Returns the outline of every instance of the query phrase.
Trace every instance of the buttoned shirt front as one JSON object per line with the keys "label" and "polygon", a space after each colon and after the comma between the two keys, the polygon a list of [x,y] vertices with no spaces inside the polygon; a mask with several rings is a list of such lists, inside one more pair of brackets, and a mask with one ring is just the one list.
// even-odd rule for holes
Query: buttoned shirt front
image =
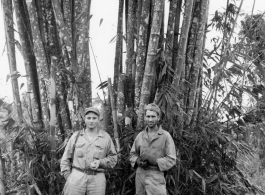
{"label": "buttoned shirt front", "polygon": [[130,160],[132,167],[134,167],[136,162],[137,158],[140,157],[146,153],[147,153],[155,159],[156,159],[160,171],[165,171],[171,168],[175,165],[176,161],[176,154],[175,145],[173,140],[171,136],[167,131],[163,130],[160,126],[158,131],[152,139],[150,140],[147,133],[147,128],[138,134],[134,142],[130,152]]}
{"label": "buttoned shirt front", "polygon": [[[86,135],[84,129],[81,131],[75,146],[74,158],[73,162],[73,166],[83,169],[89,168],[90,163],[96,160],[100,160],[100,168],[112,168],[116,165],[117,161],[117,154],[113,143],[111,138],[108,133],[102,130],[98,130],[98,132],[94,138],[90,141]],[[71,169],[70,160],[72,156],[73,148],[78,132],[75,132],[71,137],[68,142],[65,149],[64,153],[62,157],[60,165],[62,174],[66,177],[71,173]]]}

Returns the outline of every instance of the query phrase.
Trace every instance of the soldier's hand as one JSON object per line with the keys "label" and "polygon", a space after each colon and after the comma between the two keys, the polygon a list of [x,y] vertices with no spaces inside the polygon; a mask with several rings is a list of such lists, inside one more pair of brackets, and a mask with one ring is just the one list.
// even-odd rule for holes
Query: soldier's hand
{"label": "soldier's hand", "polygon": [[96,160],[91,163],[90,164],[90,168],[95,170],[99,167],[100,161],[98,160]]}
{"label": "soldier's hand", "polygon": [[144,170],[148,165],[148,161],[142,161],[141,166]]}
{"label": "soldier's hand", "polygon": [[142,168],[146,168],[148,164],[148,162],[146,161],[144,161],[140,158],[142,157],[138,157],[136,161],[137,165]]}
{"label": "soldier's hand", "polygon": [[142,156],[141,157],[141,158],[148,162],[149,166],[150,165],[156,166],[157,164],[157,159],[147,153],[146,153]]}

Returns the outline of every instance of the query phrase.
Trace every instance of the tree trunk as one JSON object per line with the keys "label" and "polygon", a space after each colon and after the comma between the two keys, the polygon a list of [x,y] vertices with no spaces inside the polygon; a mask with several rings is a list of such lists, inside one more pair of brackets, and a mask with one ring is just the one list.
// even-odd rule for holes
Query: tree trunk
{"label": "tree trunk", "polygon": [[41,37],[38,20],[37,11],[34,2],[27,2],[27,5],[30,16],[31,29],[33,38],[34,52],[35,53],[37,69],[39,86],[40,90],[40,96],[42,112],[42,119],[44,123],[44,127],[48,129],[49,123],[49,115],[48,102],[49,92],[47,91],[49,87],[49,79],[50,73],[45,53],[45,51]]}
{"label": "tree trunk", "polygon": [[103,104],[103,127],[105,131],[108,131],[111,123],[111,105],[110,107],[109,103],[105,102]]}
{"label": "tree trunk", "polygon": [[127,43],[126,46],[126,52],[127,56],[126,63],[126,74],[128,77],[130,85],[126,87],[128,87],[128,93],[131,98],[132,96],[132,102],[131,100],[128,104],[128,107],[132,107],[133,105],[133,97],[134,93],[133,92],[134,86],[134,82],[132,82],[135,77],[135,65],[136,61],[134,48],[135,42],[135,34],[136,14],[136,1],[134,0],[129,0],[128,5],[128,16],[126,38]]}
{"label": "tree trunk", "polygon": [[175,20],[174,35],[173,52],[172,69],[175,70],[176,68],[177,55],[178,51],[179,43],[178,39],[179,37],[180,19],[181,9],[182,4],[182,0],[176,0],[178,1],[177,3],[176,16]]}
{"label": "tree trunk", "polygon": [[122,50],[123,32],[123,10],[124,0],[119,0],[119,4],[118,21],[117,29],[116,42],[116,50],[115,54],[114,71],[114,77],[113,88],[114,102],[116,105],[117,101],[118,87],[120,71],[120,67],[122,66]]}
{"label": "tree trunk", "polygon": [[125,82],[125,74],[120,74],[119,79],[118,87],[117,102],[117,112],[118,116],[124,116],[125,112],[125,97],[124,90],[125,84],[124,86]]}
{"label": "tree trunk", "polygon": [[[55,138],[56,132],[56,120],[57,116],[56,109],[56,83],[57,79],[56,76],[56,72],[58,72],[60,56],[60,47],[57,35],[56,23],[54,14],[51,2],[51,0],[48,0],[46,3],[47,23],[49,24],[48,29],[48,35],[50,54],[51,69],[50,80],[50,117],[50,124],[49,139],[50,143],[51,159],[51,164],[50,168],[52,173],[55,172],[55,164],[56,146],[56,142]],[[55,190],[55,181],[53,177],[50,177],[49,186],[49,195],[52,195],[56,193]]]}
{"label": "tree trunk", "polygon": [[137,130],[142,130],[144,123],[144,108],[145,104],[148,104],[150,99],[150,91],[152,84],[153,79],[155,70],[155,67],[153,63],[153,60],[157,53],[158,41],[159,41],[161,24],[162,22],[163,11],[164,1],[162,0],[155,0],[154,11],[153,15],[151,31],[149,43],[148,48],[147,58],[146,62],[145,69],[141,91],[141,95],[139,109],[137,125]]}
{"label": "tree trunk", "polygon": [[39,90],[37,74],[36,67],[36,61],[33,50],[32,49],[32,40],[31,35],[30,24],[28,20],[26,15],[27,11],[24,6],[26,1],[22,0],[13,0],[16,13],[17,25],[20,37],[21,47],[21,51],[24,61],[26,71],[27,79],[27,90],[28,104],[30,109],[31,107],[31,112],[29,111],[30,115],[32,115],[33,122],[33,126],[39,128],[40,128],[42,124],[41,119]]}
{"label": "tree trunk", "polygon": [[[50,139],[51,158],[51,172],[54,172],[55,170],[55,161],[56,149],[55,130],[56,120],[55,122],[56,116],[56,65],[58,64],[58,60],[57,56],[53,56],[52,54],[51,59],[51,76],[50,95],[51,93],[50,102],[51,115],[50,120],[50,135],[49,133]],[[53,177],[50,177],[49,186],[49,195],[51,195],[55,194],[55,190],[54,192],[55,187],[54,182],[55,182]]]}
{"label": "tree trunk", "polygon": [[128,25],[128,14],[129,4],[129,0],[125,0],[125,25],[126,39],[127,40]]}
{"label": "tree trunk", "polygon": [[111,103],[112,115],[113,119],[114,131],[114,138],[116,143],[117,151],[118,152],[120,151],[120,147],[119,134],[118,130],[117,115],[116,105],[114,103],[112,88],[111,80],[109,77],[108,82],[108,88],[110,96]]}
{"label": "tree trunk", "polygon": [[148,37],[148,31],[150,12],[150,0],[143,0],[142,5],[142,9],[139,29],[138,43],[137,50],[136,63],[136,67],[135,86],[135,92],[134,105],[136,109],[138,109],[140,101],[140,96],[141,92],[142,82],[144,74],[145,63],[146,59],[146,53],[148,42],[147,43]]}
{"label": "tree trunk", "polygon": [[75,69],[75,63],[73,63],[73,57],[72,50],[73,52],[72,44],[71,40],[72,40],[68,31],[68,29],[64,22],[63,17],[63,15],[61,11],[61,6],[59,1],[57,0],[52,0],[52,4],[54,12],[54,13],[56,20],[57,25],[58,23],[59,29],[59,38],[64,41],[63,42],[69,55],[70,61],[71,61],[72,69]]}
{"label": "tree trunk", "polygon": [[13,29],[14,29],[13,24],[13,14],[12,1],[8,0],[3,0],[2,2],[4,18],[4,23],[6,39],[7,54],[8,56],[10,74],[11,82],[12,86],[13,98],[16,108],[16,112],[19,125],[20,123],[21,125],[23,121],[22,117],[23,115],[21,104],[19,92],[18,82],[17,77],[18,79],[18,74],[16,65],[15,46],[14,32]]}
{"label": "tree trunk", "polygon": [[3,161],[4,161],[2,157],[2,152],[0,149],[0,193],[1,195],[5,195],[5,186],[3,181],[5,181],[4,178],[4,165]]}
{"label": "tree trunk", "polygon": [[172,86],[178,90],[179,88],[179,84],[182,72],[183,72],[184,67],[185,63],[186,51],[188,35],[191,19],[193,4],[194,0],[188,0],[190,1],[186,1],[185,10],[185,14],[183,18],[183,21],[181,33],[179,44],[179,48],[177,56],[177,66],[175,70],[173,79]]}
{"label": "tree trunk", "polygon": [[137,0],[137,5],[136,14],[136,18],[135,33],[137,34],[136,38],[137,44],[136,42],[136,46],[138,49],[139,34],[140,31],[139,31],[141,19],[142,8],[143,2],[142,0]]}
{"label": "tree trunk", "polygon": [[[73,31],[69,32],[69,22],[70,18],[68,16],[64,16],[67,18],[65,25],[63,15],[61,11],[60,2],[57,0],[52,0],[52,4],[56,21],[59,27],[59,37],[62,43],[63,46],[64,44],[64,49],[63,49],[65,54],[69,59],[70,64],[65,66],[72,74],[76,76],[78,75],[78,69],[76,57],[75,42],[77,38],[76,37],[76,31],[75,24],[80,21],[75,22],[74,20],[76,16],[75,17],[73,13],[77,14],[77,13],[73,11],[78,7],[80,14],[81,12],[81,6],[80,2],[76,2],[75,0],[72,0],[72,5],[69,1],[69,5],[70,6],[65,8],[68,9],[71,7],[71,24],[72,30]],[[74,130],[76,130],[80,129],[79,119],[80,114],[79,116],[78,110],[80,105],[80,100],[77,98],[79,93],[78,89],[75,84],[72,77],[70,77],[70,84],[67,98],[69,111],[71,118],[71,125]],[[69,10],[65,12],[65,13],[69,13]],[[64,2],[67,4],[68,2]],[[70,65],[69,69],[68,67]],[[75,4],[78,3],[77,5]]]}
{"label": "tree trunk", "polygon": [[172,68],[173,50],[174,36],[176,12],[177,6],[177,0],[171,0],[170,3],[169,13],[167,29],[167,33],[165,49],[165,54],[166,62],[170,68],[171,66]]}
{"label": "tree trunk", "polygon": [[77,44],[78,46],[76,51],[77,53],[78,70],[77,81],[82,83],[82,87],[80,89],[80,95],[82,98],[82,107],[88,107],[92,106],[92,101],[91,80],[90,60],[89,51],[89,40],[90,18],[90,14],[91,0],[83,0],[82,4],[82,12],[84,16],[80,19],[81,21],[76,24],[77,28],[76,28],[78,36],[79,36],[79,40],[77,40]]}
{"label": "tree trunk", "polygon": [[194,37],[193,44],[194,42],[194,49],[192,52],[192,56],[189,56],[190,59],[192,59],[191,68],[189,72],[189,77],[188,79],[190,87],[189,88],[189,100],[187,106],[187,114],[188,118],[186,122],[188,125],[191,120],[194,112],[196,108],[196,99],[197,89],[198,85],[199,71],[202,67],[202,60],[204,40],[206,20],[207,20],[207,16],[209,5],[209,0],[200,0],[202,1],[197,1],[195,4],[195,9],[192,21],[190,32],[192,36],[189,37]]}

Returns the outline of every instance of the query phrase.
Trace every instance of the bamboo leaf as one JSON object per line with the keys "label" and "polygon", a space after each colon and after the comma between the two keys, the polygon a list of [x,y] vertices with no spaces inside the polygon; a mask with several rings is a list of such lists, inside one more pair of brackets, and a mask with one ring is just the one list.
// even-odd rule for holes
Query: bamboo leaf
{"label": "bamboo leaf", "polygon": [[20,87],[20,91],[21,89],[24,85],[24,83],[21,83]]}
{"label": "bamboo leaf", "polygon": [[102,89],[106,87],[107,87],[108,83],[109,82],[105,81],[101,83],[95,88],[97,88]]}
{"label": "bamboo leaf", "polygon": [[116,37],[118,35],[115,35],[110,41],[109,43],[112,43]]}
{"label": "bamboo leaf", "polygon": [[203,179],[201,175],[199,174],[194,170],[192,170],[195,174],[196,176],[202,179]]}
{"label": "bamboo leaf", "polygon": [[101,26],[102,22],[103,22],[103,18],[101,18],[99,26]]}
{"label": "bamboo leaf", "polygon": [[253,83],[255,83],[255,81],[253,77],[249,74],[247,76],[249,80]]}
{"label": "bamboo leaf", "polygon": [[5,51],[6,42],[5,42],[2,54],[2,57]]}
{"label": "bamboo leaf", "polygon": [[10,77],[10,74],[8,74],[6,78],[6,81],[7,83]]}
{"label": "bamboo leaf", "polygon": [[191,170],[189,170],[189,177],[192,182],[193,176],[193,171]]}
{"label": "bamboo leaf", "polygon": [[35,189],[38,194],[38,195],[42,195],[42,194],[39,188],[35,182],[34,187]]}
{"label": "bamboo leaf", "polygon": [[88,18],[88,22],[92,17],[93,15],[90,15]]}
{"label": "bamboo leaf", "polygon": [[216,175],[212,176],[207,182],[208,183],[210,183],[216,180],[217,178],[218,180],[218,176]]}
{"label": "bamboo leaf", "polygon": [[206,190],[206,184],[204,179],[202,177],[202,190],[204,194]]}
{"label": "bamboo leaf", "polygon": [[83,12],[78,15],[75,20],[72,24],[74,25],[86,12],[83,11]]}

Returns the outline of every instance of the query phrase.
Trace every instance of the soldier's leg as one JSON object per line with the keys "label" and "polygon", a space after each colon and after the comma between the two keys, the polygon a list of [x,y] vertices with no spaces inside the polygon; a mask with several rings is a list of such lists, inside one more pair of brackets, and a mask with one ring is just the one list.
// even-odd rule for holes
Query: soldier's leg
{"label": "soldier's leg", "polygon": [[91,175],[90,178],[92,178],[88,180],[87,190],[87,194],[85,195],[105,195],[106,185],[106,181],[105,174],[103,173],[98,173],[95,175]]}
{"label": "soldier's leg", "polygon": [[166,184],[164,176],[164,173],[159,171],[149,170],[146,174],[146,181],[145,179],[146,187],[146,194],[149,195],[167,195],[166,188]]}
{"label": "soldier's leg", "polygon": [[66,195],[85,195],[86,193],[86,183],[87,179],[85,174],[78,171],[73,170],[72,172],[67,179],[66,183],[64,187],[63,194]]}
{"label": "soldier's leg", "polygon": [[139,167],[136,171],[135,183],[136,191],[136,195],[145,195],[145,170],[144,170],[140,168]]}

